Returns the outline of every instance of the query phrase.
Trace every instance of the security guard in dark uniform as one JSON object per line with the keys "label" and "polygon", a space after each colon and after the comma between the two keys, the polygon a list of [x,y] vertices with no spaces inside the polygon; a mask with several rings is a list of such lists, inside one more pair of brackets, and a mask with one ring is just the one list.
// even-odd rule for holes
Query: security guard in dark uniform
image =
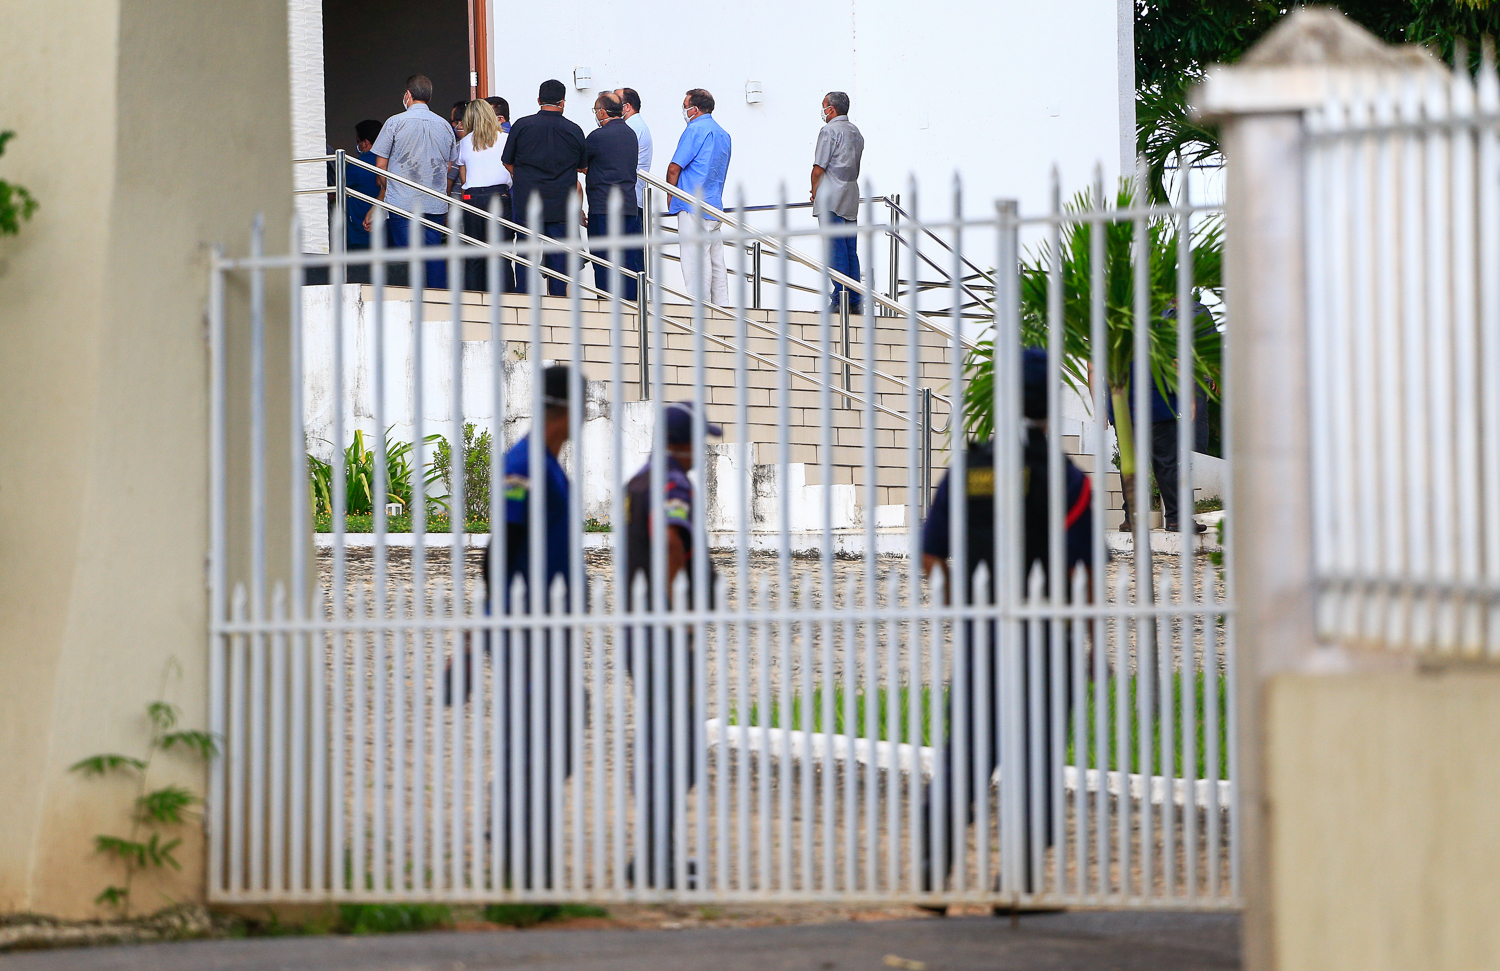
{"label": "security guard in dark uniform", "polygon": [[[952,725],[954,705],[963,705],[967,762],[955,766],[954,746],[946,740],[942,747],[940,776],[928,790],[923,809],[924,833],[931,839],[934,803],[941,801],[948,830],[945,871],[961,861],[967,841],[965,829],[951,827],[955,772],[962,772],[968,783],[967,821],[974,821],[974,799],[988,798],[988,782],[1000,760],[1002,713],[995,687],[1001,659],[998,625],[989,621],[984,646],[989,683],[988,711],[976,711],[976,632],[973,620],[960,625],[954,663],[963,666],[965,694],[950,693],[945,722]],[[1044,574],[1050,569],[1048,535],[1048,468],[1046,358],[1041,350],[1029,349],[1022,353],[1024,436],[1021,490],[1024,542],[1019,582],[1023,596],[1028,578],[1039,563]],[[1051,818],[1051,793],[1062,767],[1052,763],[1050,693],[1051,655],[1043,632],[1040,711],[1029,710],[1029,655],[1022,626],[1020,684],[1025,732],[1041,731],[1042,819],[1032,819],[1033,776],[1029,735],[1022,745],[1021,764],[1005,769],[1003,785],[1021,785],[1023,859],[1021,865],[1025,889],[1031,892],[1033,826],[1044,827],[1044,846],[1054,844],[1056,821]],[[994,442],[972,442],[966,451],[966,589],[974,591],[974,574],[983,564],[989,571],[988,603],[996,603],[994,491]],[[1064,457],[1065,491],[1064,546],[1068,578],[1079,565],[1087,571],[1093,532],[1090,479]],[[940,571],[948,581],[951,534],[950,519],[953,487],[950,472],[937,487],[923,532],[923,572]],[[988,756],[983,765],[977,760],[975,725],[988,722]],[[942,879],[933,880],[933,864],[924,854],[923,881],[925,889],[941,889]],[[1070,683],[1071,662],[1064,651],[1064,684]]]}
{"label": "security guard in dark uniform", "polygon": [[[640,767],[646,810],[638,825],[639,868],[630,872],[646,877],[638,886],[669,888],[676,886],[674,789],[680,776],[689,790],[695,783],[695,766],[704,742],[694,689],[700,664],[691,636],[685,646],[686,751],[680,751],[672,719],[676,706],[676,634],[669,628],[659,644],[653,637],[651,625],[643,624],[626,629],[626,665],[645,703],[637,713],[635,764]],[[646,613],[658,607],[652,586],[651,553],[655,532],[665,526],[666,586],[660,606],[712,608],[716,575],[711,559],[706,565],[707,587],[700,598],[694,588],[694,532],[702,526],[695,516],[694,488],[687,475],[703,445],[693,439],[693,419],[697,407],[690,401],[666,405],[666,443],[664,459],[664,493],[657,502],[652,496],[650,459],[625,486],[626,571],[632,598],[640,578],[644,578],[644,596],[638,603],[628,600],[630,613]],[[672,604],[672,583],[684,571],[687,578],[688,605]],[[705,423],[706,434],[722,436],[721,426]],[[688,861],[689,888],[695,880],[693,861]],[[663,804],[657,805],[658,785],[666,796]],[[657,751],[659,733],[662,750]]]}
{"label": "security guard in dark uniform", "polygon": [[[555,886],[552,859],[553,825],[560,807],[554,806],[550,771],[554,760],[562,761],[564,778],[571,775],[571,638],[566,631],[504,632],[493,663],[497,704],[505,714],[501,729],[508,736],[499,754],[495,790],[502,820],[501,840],[508,851],[509,886],[518,889],[547,889]],[[505,453],[503,467],[505,574],[497,588],[503,614],[551,613],[553,587],[560,581],[564,586],[563,610],[567,611],[574,592],[567,588],[570,573],[569,482],[558,457],[570,434],[570,384],[579,380],[569,365],[554,365],[543,369],[543,419]],[[530,501],[539,492],[544,496],[543,577],[532,578]],[[451,661],[445,679],[445,704],[452,705],[456,686],[466,702],[472,693],[472,665],[466,661],[455,672]],[[531,468],[531,437],[542,435],[542,470],[534,475]],[[490,591],[493,545],[486,548],[483,566],[484,591]],[[552,738],[554,700],[560,709],[561,736]],[[561,698],[553,699],[554,665],[560,669]],[[519,602],[512,603],[512,588],[519,579],[525,588]],[[534,839],[540,835],[541,856],[533,858]],[[533,718],[540,720],[541,736],[533,736]],[[542,792],[539,815],[533,801],[536,791]],[[479,636],[488,654],[490,646],[487,632]]]}

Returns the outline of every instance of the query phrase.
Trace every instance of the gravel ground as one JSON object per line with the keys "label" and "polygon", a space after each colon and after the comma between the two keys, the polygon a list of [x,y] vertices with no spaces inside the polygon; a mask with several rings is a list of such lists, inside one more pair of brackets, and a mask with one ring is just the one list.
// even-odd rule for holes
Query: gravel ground
{"label": "gravel ground", "polygon": [[[440,703],[438,674],[458,641],[451,631],[421,634],[352,636],[328,656],[331,763],[345,766],[344,807],[335,837],[348,840],[354,872],[393,866],[390,854],[429,861],[421,873],[440,887],[461,887],[488,870],[489,790],[496,710],[490,666],[480,665],[479,701],[448,708]],[[703,782],[684,794],[683,855],[701,858],[706,888],[752,891],[763,888],[908,896],[913,885],[911,824],[914,792],[909,775],[831,763],[793,763],[712,749],[703,756]],[[696,635],[703,663],[704,716],[733,718],[754,704],[826,678],[875,686],[930,682],[934,658],[952,672],[952,644],[944,625],[917,620],[856,624],[755,625],[753,630],[703,628]],[[617,871],[634,842],[631,683],[619,664],[615,629],[602,624],[582,633],[580,683],[588,715],[574,711],[580,732],[575,776],[561,783],[560,884],[595,897],[625,883]],[[1166,872],[1180,895],[1189,857],[1200,893],[1216,869],[1221,893],[1228,891],[1227,815],[1153,809],[1144,844],[1140,803],[1106,799],[1105,892],[1143,893],[1142,850],[1151,857],[1150,895],[1169,895]],[[715,555],[732,610],[746,585],[754,604],[821,607],[830,588],[818,560],[793,561],[789,581],[774,556],[751,556],[749,585],[735,583],[733,556]],[[1086,893],[1099,889],[1098,816],[1092,794],[1082,814],[1071,795],[1066,801],[1062,891],[1078,893],[1078,832],[1083,823]],[[342,565],[349,611],[374,620],[379,578],[371,550],[354,550]],[[390,550],[384,568],[386,616],[406,615],[418,584],[410,551]],[[979,874],[979,840],[970,828],[963,888],[992,884],[999,846],[995,831],[997,789],[992,785],[988,802],[987,877]],[[869,587],[863,560],[836,560],[831,563],[833,605],[858,607]],[[451,562],[445,549],[423,563],[421,586],[431,613],[449,613]],[[876,565],[877,604],[906,602],[907,560],[881,558]],[[1134,669],[1136,623],[1109,622],[1106,658]],[[613,608],[609,553],[588,559],[594,602]],[[1109,602],[1129,602],[1133,563],[1127,555],[1109,564]],[[1203,556],[1195,561],[1195,594],[1223,597],[1222,578]],[[1183,622],[1176,618],[1158,628],[1174,668],[1181,666]],[[1216,668],[1223,664],[1219,639],[1206,639],[1198,619],[1191,656],[1200,667],[1207,642]],[[336,564],[325,550],[317,561],[328,614]],[[465,555],[465,599],[472,605],[479,576],[480,553]],[[1181,569],[1177,557],[1155,556],[1157,584]],[[1056,850],[1045,853],[1043,887],[1054,888],[1058,879]],[[1163,869],[1163,825],[1173,833],[1172,866]],[[397,718],[376,719],[374,702],[382,696]],[[481,857],[452,855],[453,843],[480,849]],[[477,760],[485,764],[484,784],[466,768]],[[1197,852],[1183,853],[1190,822]],[[1130,842],[1123,857],[1117,839],[1122,824]],[[401,866],[403,883],[414,873],[410,862]],[[409,827],[416,818],[424,824],[416,837]],[[1220,836],[1213,848],[1205,842],[1211,830]],[[928,645],[913,657],[911,643]]]}

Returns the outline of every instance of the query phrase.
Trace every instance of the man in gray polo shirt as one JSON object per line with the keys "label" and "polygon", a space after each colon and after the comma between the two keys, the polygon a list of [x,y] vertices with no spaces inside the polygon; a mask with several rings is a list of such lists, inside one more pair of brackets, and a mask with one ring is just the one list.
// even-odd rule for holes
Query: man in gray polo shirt
{"label": "man in gray polo shirt", "polygon": [[[449,168],[458,158],[452,125],[428,108],[432,93],[432,82],[422,74],[408,78],[403,96],[404,112],[387,119],[372,147],[377,167],[433,190],[435,196],[386,178],[379,198],[409,213],[421,213],[434,222],[446,225],[448,205],[446,195]],[[408,245],[410,237],[410,220],[405,216],[387,213],[390,246],[398,248]],[[447,286],[447,263],[440,259],[426,261],[425,286],[441,289]],[[445,235],[435,227],[423,225],[423,245],[440,245]],[[371,224],[367,214],[366,228]]]}
{"label": "man in gray polo shirt", "polygon": [[[826,227],[847,227],[849,235],[828,239],[828,261],[831,268],[856,281],[860,278],[855,230],[859,204],[859,179],[864,140],[859,130],[848,119],[850,100],[846,92],[832,91],[823,99],[819,115],[825,123],[818,136],[811,176],[811,198],[817,216]],[[833,281],[830,308],[837,312],[844,284]],[[849,300],[851,313],[862,312],[861,294],[851,289]]]}

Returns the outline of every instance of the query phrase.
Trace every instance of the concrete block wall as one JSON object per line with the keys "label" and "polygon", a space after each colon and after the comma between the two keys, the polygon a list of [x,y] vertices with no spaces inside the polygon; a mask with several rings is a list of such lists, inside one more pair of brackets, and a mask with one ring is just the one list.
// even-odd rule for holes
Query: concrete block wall
{"label": "concrete block wall", "polygon": [[[747,421],[742,429],[736,423],[735,351],[712,338],[734,342],[735,321],[709,318],[704,349],[704,401],[710,419],[725,426],[724,445],[750,444],[749,454],[733,459],[757,467],[765,493],[754,506],[752,528],[780,528],[771,518],[782,489],[790,489],[821,521],[823,499],[803,490],[835,487],[834,510],[864,505],[864,404],[831,392],[825,432],[818,379],[826,370],[821,355],[795,341],[820,346],[823,322],[816,313],[788,312],[788,365],[799,374],[780,375],[776,333],[752,325],[778,326],[775,310],[751,310],[746,352],[767,360],[746,360]],[[496,305],[486,293],[463,293],[457,309],[461,323],[464,415],[478,426],[494,432],[492,314],[499,314],[507,389],[506,420],[495,436],[505,445],[517,440],[530,425],[531,308],[526,295],[504,296]],[[617,327],[607,302],[582,299],[578,339],[591,402],[583,436],[591,455],[605,455],[612,357],[621,362],[626,475],[643,461],[649,446],[649,404],[641,401],[638,320],[630,308],[622,307]],[[374,435],[373,374],[377,308],[373,287],[350,284],[339,290],[344,324],[344,444],[357,426]],[[304,296],[305,412],[311,451],[327,456],[333,449],[332,334],[333,287],[306,287]],[[907,422],[910,400],[907,388],[877,375],[877,403],[897,414],[875,412],[876,517],[891,521],[906,504],[909,472],[914,463]],[[423,434],[452,434],[452,306],[447,292],[430,292],[422,300]],[[386,288],[382,305],[386,353],[384,422],[409,440],[414,430],[413,305],[409,289]],[[664,321],[662,346],[651,348],[661,368],[660,396],[668,401],[693,397],[693,335]],[[572,311],[566,298],[543,297],[540,323],[542,360],[573,359]],[[902,381],[910,380],[906,320],[876,317],[873,333],[878,370]],[[918,332],[918,381],[941,395],[951,386],[952,358],[946,339],[925,329]],[[1069,392],[1059,425],[1065,450],[1088,472],[1104,464],[1085,453],[1089,420],[1086,403]],[[590,462],[584,473],[586,515],[605,517],[615,484],[603,480],[612,462]],[[800,468],[775,483],[781,428],[786,427],[788,462]],[[1109,526],[1119,525],[1121,506],[1117,476],[1109,475]],[[850,327],[851,357],[864,360],[863,320]],[[947,463],[946,439],[934,434],[932,460],[937,470]],[[867,382],[860,368],[852,366],[848,390],[862,397]],[[716,521],[726,530],[739,502],[726,499]],[[836,513],[835,526],[862,525],[863,512]],[[667,317],[689,318],[689,307],[668,304]],[[842,386],[843,365],[829,361],[836,386]],[[935,421],[941,426],[947,419],[946,406],[937,402]],[[779,388],[784,379],[787,388],[784,412]]]}

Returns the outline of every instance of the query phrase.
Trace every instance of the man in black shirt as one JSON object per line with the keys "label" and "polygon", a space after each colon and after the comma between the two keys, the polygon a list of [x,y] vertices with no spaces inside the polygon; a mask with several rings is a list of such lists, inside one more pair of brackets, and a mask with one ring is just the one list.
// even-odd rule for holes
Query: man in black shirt
{"label": "man in black shirt", "polygon": [[[566,88],[561,81],[549,80],[541,83],[538,100],[540,111],[513,122],[501,159],[513,176],[512,196],[516,223],[529,227],[531,193],[536,193],[541,199],[541,233],[554,239],[566,236],[568,220],[576,218],[576,203],[570,199],[577,190],[577,171],[585,167],[583,131],[579,126],[563,117]],[[565,254],[555,251],[543,256],[543,264],[561,274],[566,272]],[[548,278],[548,292],[555,296],[566,296],[567,286],[564,278]],[[528,292],[529,274],[524,266],[516,266],[517,291]]]}
{"label": "man in black shirt", "polygon": [[[617,190],[621,198],[621,233],[639,235],[641,227],[635,191],[638,144],[636,135],[623,118],[623,104],[620,98],[608,91],[599,95],[594,106],[597,127],[585,140],[586,192],[589,212],[588,230],[591,241],[609,234],[608,206],[611,190]],[[629,270],[639,271],[642,265],[640,248],[629,248],[619,252],[618,260]],[[601,290],[610,291],[610,269],[600,264],[594,263],[595,285]],[[636,300],[637,280],[626,275],[620,292],[626,300]],[[592,248],[593,255],[610,260],[609,247]]]}

